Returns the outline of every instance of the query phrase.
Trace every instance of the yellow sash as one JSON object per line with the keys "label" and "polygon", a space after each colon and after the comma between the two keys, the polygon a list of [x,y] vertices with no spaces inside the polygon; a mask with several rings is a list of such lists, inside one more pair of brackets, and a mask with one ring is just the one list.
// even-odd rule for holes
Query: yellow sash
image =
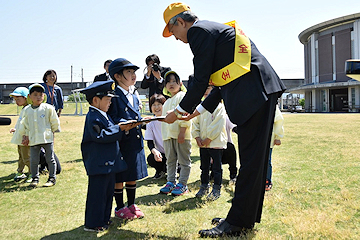
{"label": "yellow sash", "polygon": [[224,24],[231,26],[235,28],[236,35],[235,39],[234,62],[217,71],[210,76],[209,84],[216,86],[221,86],[225,85],[243,75],[250,71],[251,55],[251,46],[249,38],[247,37],[235,21],[232,21]]}

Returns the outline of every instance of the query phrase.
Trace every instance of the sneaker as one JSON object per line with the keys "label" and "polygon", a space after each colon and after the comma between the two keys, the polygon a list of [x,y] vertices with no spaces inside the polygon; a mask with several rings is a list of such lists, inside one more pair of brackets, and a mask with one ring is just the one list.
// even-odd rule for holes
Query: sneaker
{"label": "sneaker", "polygon": [[131,212],[132,213],[136,215],[136,218],[140,218],[139,219],[144,217],[144,214],[137,205],[133,204],[129,207],[129,208]]}
{"label": "sneaker", "polygon": [[175,185],[171,182],[167,182],[165,186],[164,187],[160,189],[160,193],[167,194],[171,193],[175,188]]}
{"label": "sneaker", "polygon": [[231,184],[235,184],[237,179],[237,175],[235,174],[230,174],[230,179],[229,183]]}
{"label": "sneaker", "polygon": [[23,173],[16,173],[15,178],[14,176],[14,181],[17,182],[18,182],[28,177]]}
{"label": "sneaker", "polygon": [[210,194],[207,196],[207,200],[212,201],[216,200],[221,196],[220,189],[217,189],[213,188]]}
{"label": "sneaker", "polygon": [[118,210],[115,209],[115,217],[121,218],[122,219],[131,220],[137,218],[137,216],[131,212],[131,211],[128,207],[124,207]]}
{"label": "sneaker", "polygon": [[112,224],[112,220],[109,220],[105,226],[105,228],[107,228]]}
{"label": "sneaker", "polygon": [[165,175],[165,172],[161,171],[160,172],[156,172],[156,173],[153,178],[156,179],[160,179],[164,177],[165,177],[166,173]]}
{"label": "sneaker", "polygon": [[42,186],[46,187],[50,187],[55,185],[56,183],[56,179],[52,177],[50,178],[49,178],[47,182]]}
{"label": "sneaker", "polygon": [[39,183],[39,179],[37,178],[33,178],[30,184],[29,183],[29,187],[37,187],[38,183]]}
{"label": "sneaker", "polygon": [[98,227],[90,228],[85,226],[84,229],[84,231],[93,232],[102,232],[108,229],[105,225],[105,227]]}
{"label": "sneaker", "polygon": [[26,183],[31,183],[33,179],[32,176],[32,174],[29,174],[27,178]]}
{"label": "sneaker", "polygon": [[195,197],[200,198],[201,198],[209,193],[209,186],[210,188],[209,184],[202,184],[200,187],[199,191],[196,193]]}
{"label": "sneaker", "polygon": [[186,193],[188,193],[188,189],[187,185],[184,185],[180,183],[178,183],[175,188],[175,189],[171,191],[172,195],[176,196],[180,196]]}
{"label": "sneaker", "polygon": [[236,182],[237,178],[235,177],[236,178],[232,178],[229,180],[229,184],[236,184]]}
{"label": "sneaker", "polygon": [[266,182],[265,187],[265,191],[267,191],[271,190],[272,186],[272,182],[267,179]]}

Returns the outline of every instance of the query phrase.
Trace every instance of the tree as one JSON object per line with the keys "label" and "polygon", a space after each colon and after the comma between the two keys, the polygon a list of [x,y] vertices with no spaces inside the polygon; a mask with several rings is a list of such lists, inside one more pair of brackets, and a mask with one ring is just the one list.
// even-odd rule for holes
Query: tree
{"label": "tree", "polygon": [[[74,95],[75,94],[72,94],[68,96],[68,100],[67,101],[71,102],[75,102]],[[81,93],[80,92],[80,96],[81,102],[82,102],[86,101],[86,97],[85,94]],[[79,100],[77,96],[77,102]]]}
{"label": "tree", "polygon": [[304,109],[305,105],[305,99],[303,98],[301,99],[299,99],[299,105],[301,105]]}

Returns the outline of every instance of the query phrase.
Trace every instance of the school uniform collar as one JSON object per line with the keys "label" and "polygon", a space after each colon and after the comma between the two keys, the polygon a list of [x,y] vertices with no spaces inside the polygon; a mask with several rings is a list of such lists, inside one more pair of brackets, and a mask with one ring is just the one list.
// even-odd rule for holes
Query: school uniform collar
{"label": "school uniform collar", "polygon": [[108,121],[109,119],[106,112],[103,111],[95,107],[90,105],[90,108],[92,108],[96,110],[102,114]]}
{"label": "school uniform collar", "polygon": [[134,90],[135,89],[130,86],[129,89],[129,91],[125,90],[125,89],[118,85],[117,87],[123,92],[126,97],[128,94],[133,94]]}

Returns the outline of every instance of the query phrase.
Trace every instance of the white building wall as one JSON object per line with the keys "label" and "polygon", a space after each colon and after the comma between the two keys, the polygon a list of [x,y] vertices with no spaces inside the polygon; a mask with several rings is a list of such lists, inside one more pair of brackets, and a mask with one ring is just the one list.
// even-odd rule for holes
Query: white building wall
{"label": "white building wall", "polygon": [[353,25],[353,35],[352,35],[354,39],[354,54],[353,58],[356,59],[360,59],[360,19],[358,20],[356,20]]}
{"label": "white building wall", "polygon": [[312,91],[312,100],[311,104],[312,108],[311,107],[311,112],[316,112],[316,107],[317,109],[316,104],[317,106],[316,101],[317,103],[316,99],[317,99],[316,91],[314,88]]}
{"label": "white building wall", "polygon": [[[359,112],[360,110],[360,86],[352,86],[348,88],[348,98],[349,108],[349,112]],[[352,88],[356,89],[355,90],[355,109],[353,109],[351,110],[350,108],[353,103],[352,102]]]}
{"label": "white building wall", "polygon": [[318,83],[319,81],[317,74],[318,70],[318,62],[317,64],[318,58],[317,54],[318,56],[317,50],[318,46],[317,35],[316,33],[312,34],[310,38],[311,44],[311,69],[312,83]]}

